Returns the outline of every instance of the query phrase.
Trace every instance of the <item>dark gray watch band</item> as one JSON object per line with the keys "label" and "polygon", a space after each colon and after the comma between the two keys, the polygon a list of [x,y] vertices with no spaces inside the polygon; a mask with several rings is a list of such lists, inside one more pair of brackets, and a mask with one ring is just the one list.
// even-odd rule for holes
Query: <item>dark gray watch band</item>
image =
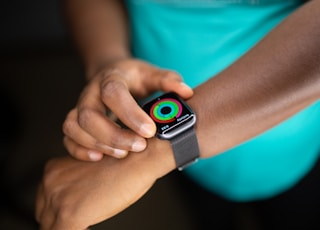
{"label": "dark gray watch band", "polygon": [[170,140],[173,150],[176,163],[177,167],[180,171],[184,169],[185,167],[194,162],[199,158],[199,150],[198,143],[195,131],[193,127],[189,129],[178,135],[174,137]]}

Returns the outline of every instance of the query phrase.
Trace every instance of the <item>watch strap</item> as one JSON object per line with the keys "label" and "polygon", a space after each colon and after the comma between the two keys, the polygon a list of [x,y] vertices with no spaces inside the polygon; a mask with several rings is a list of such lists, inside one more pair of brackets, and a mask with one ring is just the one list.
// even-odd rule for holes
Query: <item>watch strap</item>
{"label": "watch strap", "polygon": [[182,133],[174,137],[170,140],[172,148],[173,148],[174,155],[177,167],[180,171],[184,169],[185,167],[194,162],[199,158],[199,148],[195,130],[192,126],[191,128],[186,130]]}

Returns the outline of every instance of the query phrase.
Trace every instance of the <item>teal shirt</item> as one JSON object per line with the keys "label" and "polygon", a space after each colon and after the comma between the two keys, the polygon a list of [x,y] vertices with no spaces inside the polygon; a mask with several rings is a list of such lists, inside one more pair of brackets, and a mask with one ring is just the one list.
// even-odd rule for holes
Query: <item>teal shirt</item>
{"label": "teal shirt", "polygon": [[[218,73],[231,64],[251,48],[273,28],[298,7],[303,3],[297,0],[189,0],[126,0],[130,19],[132,52],[137,57],[150,62],[160,67],[174,70],[180,73],[188,85],[195,87]],[[200,160],[185,171],[192,179],[205,188],[226,198],[237,201],[247,201],[268,198],[287,190],[298,182],[302,177],[306,175],[315,163],[320,153],[320,103],[316,102],[284,122],[256,137],[215,157]]]}

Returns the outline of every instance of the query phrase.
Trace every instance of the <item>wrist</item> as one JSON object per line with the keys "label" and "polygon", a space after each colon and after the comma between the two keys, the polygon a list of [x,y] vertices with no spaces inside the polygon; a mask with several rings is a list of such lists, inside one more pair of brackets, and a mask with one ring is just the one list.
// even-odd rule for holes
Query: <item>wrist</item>
{"label": "wrist", "polygon": [[137,155],[142,154],[146,163],[147,167],[147,172],[152,172],[155,177],[155,179],[158,179],[166,175],[170,172],[176,168],[176,166],[172,148],[170,142],[166,140],[162,140],[154,137],[154,138],[147,139],[148,145],[147,143],[147,147],[143,153],[139,153],[131,154],[132,155]]}
{"label": "wrist", "polygon": [[88,80],[92,79],[95,75],[104,69],[109,68],[107,67],[112,65],[112,64],[122,60],[125,60],[131,58],[131,55],[127,53],[123,52],[121,52],[111,55],[105,55],[98,57],[93,58],[86,60],[85,67],[86,65],[86,79]]}

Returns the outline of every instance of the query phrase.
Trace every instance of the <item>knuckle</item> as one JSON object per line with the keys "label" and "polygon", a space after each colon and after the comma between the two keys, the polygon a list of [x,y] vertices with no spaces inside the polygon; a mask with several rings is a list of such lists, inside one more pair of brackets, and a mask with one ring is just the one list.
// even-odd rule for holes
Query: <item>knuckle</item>
{"label": "knuckle", "polygon": [[115,97],[115,96],[119,94],[119,92],[125,88],[124,84],[122,82],[115,80],[108,80],[110,81],[106,81],[101,84],[101,94],[103,99],[111,99]]}
{"label": "knuckle", "polygon": [[[111,149],[110,150],[113,148],[119,148],[123,147],[126,141],[124,140],[126,140],[121,131],[117,129],[113,129],[115,130],[110,131],[108,137],[108,141],[106,142]],[[95,145],[97,147],[99,147],[101,143],[102,142],[97,141]]]}
{"label": "knuckle", "polygon": [[51,201],[52,209],[55,210],[55,222],[61,225],[65,225],[67,222],[69,226],[70,225],[74,226],[76,225],[75,221],[77,214],[77,209],[75,203],[70,195],[64,195],[58,191],[51,195]]}
{"label": "knuckle", "polygon": [[[43,177],[41,185],[42,189],[46,201],[46,206],[50,207],[50,208],[54,213],[54,218],[56,223],[69,223],[74,220],[74,216],[77,210],[76,206],[76,202],[72,199],[73,194],[65,191],[66,186],[58,178],[64,177],[63,172],[56,167],[60,163],[58,159],[53,159],[46,163]],[[40,213],[38,213],[37,218],[41,223],[46,221],[47,217]]]}
{"label": "knuckle", "polygon": [[66,117],[64,123],[63,121],[62,130],[65,134],[71,134],[76,124],[76,118],[75,120],[76,112],[77,112],[76,109],[74,109],[70,111]]}
{"label": "knuckle", "polygon": [[[91,109],[87,108],[81,108],[83,109],[79,109],[78,120],[78,124],[79,122],[80,127],[85,128],[83,127],[88,127],[91,119],[94,116],[95,112],[95,111]],[[73,125],[72,123],[71,125]]]}
{"label": "knuckle", "polygon": [[53,202],[56,207],[57,213],[56,217],[58,222],[63,223],[70,222],[73,215],[75,215],[75,211],[70,204],[69,199],[64,198],[58,195],[57,197],[60,197],[55,201],[57,202]]}
{"label": "knuckle", "polygon": [[66,193],[64,192],[64,188],[65,186],[55,181],[59,178],[59,174],[61,178],[61,176],[59,172],[55,170],[51,170],[51,164],[54,164],[54,162],[52,163],[47,164],[47,172],[46,172],[42,183],[43,187],[44,193],[46,197],[48,205],[50,205],[52,210],[54,210],[55,213],[55,217],[58,222],[65,223],[70,222],[70,221],[75,213],[76,209],[74,207],[74,203],[70,193]]}
{"label": "knuckle", "polygon": [[42,180],[42,186],[44,194],[46,194],[46,197],[50,197],[50,199],[54,198],[58,188],[56,185],[56,181],[59,173],[56,171],[52,170],[50,166],[47,165]]}
{"label": "knuckle", "polygon": [[[117,148],[125,146],[126,142],[128,141],[128,138],[124,137],[123,133],[121,131],[117,130],[115,130],[114,132],[113,130],[113,135],[111,135],[110,140],[110,146],[114,148]],[[127,141],[125,141],[126,139]]]}
{"label": "knuckle", "polygon": [[111,147],[116,148],[120,147],[121,144],[123,144],[121,140],[123,139],[118,135],[114,135],[113,137],[112,135],[111,142]]}
{"label": "knuckle", "polygon": [[63,123],[62,128],[62,130],[65,135],[69,135],[73,133],[73,130],[76,125],[76,123],[73,119],[67,118],[66,119]]}

